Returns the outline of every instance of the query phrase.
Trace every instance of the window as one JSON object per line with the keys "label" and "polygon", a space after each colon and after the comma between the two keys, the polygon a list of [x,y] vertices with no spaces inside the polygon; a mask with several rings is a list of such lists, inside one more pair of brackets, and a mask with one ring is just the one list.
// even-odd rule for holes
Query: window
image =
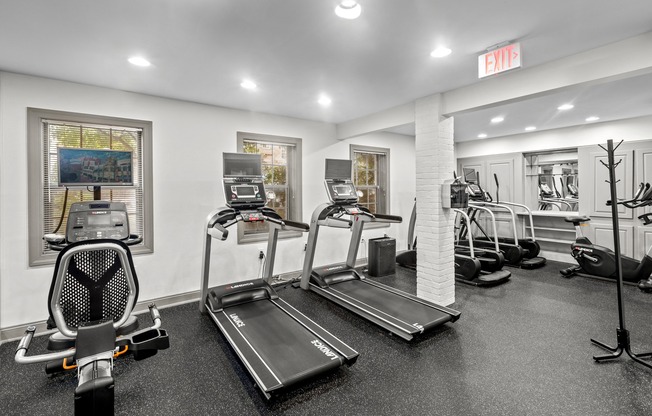
{"label": "window", "polygon": [[29,108],[28,112],[29,220],[29,258],[30,266],[50,264],[54,263],[57,253],[50,250],[42,237],[55,231],[64,235],[70,205],[74,202],[94,200],[94,190],[86,187],[69,187],[66,199],[66,189],[58,184],[58,147],[97,149],[123,150],[132,151],[133,186],[101,187],[101,199],[126,203],[129,218],[130,232],[143,237],[143,243],[131,248],[133,253],[153,252],[152,205],[151,122]]}
{"label": "window", "polygon": [[[295,221],[302,221],[301,198],[301,139],[250,133],[238,132],[237,137],[239,150],[245,153],[257,153],[262,155],[262,169],[268,200],[267,206],[275,210],[282,218]],[[238,243],[245,243],[266,240],[268,231],[267,223],[238,223]],[[297,232],[280,232],[279,238],[297,237],[301,234]]]}
{"label": "window", "polygon": [[351,158],[353,161],[353,181],[358,191],[362,194],[359,198],[359,205],[368,208],[372,213],[389,214],[389,149],[355,145],[351,145],[350,150]]}

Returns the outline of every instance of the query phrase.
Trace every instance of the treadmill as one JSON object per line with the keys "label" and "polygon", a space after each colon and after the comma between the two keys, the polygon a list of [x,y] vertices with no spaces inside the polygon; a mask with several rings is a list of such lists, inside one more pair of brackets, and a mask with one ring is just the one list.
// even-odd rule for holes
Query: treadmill
{"label": "treadmill", "polygon": [[[354,364],[358,356],[357,352],[279,297],[270,284],[272,278],[278,231],[287,230],[306,232],[310,228],[307,224],[284,220],[272,209],[265,207],[266,195],[261,172],[261,154],[224,153],[224,189],[227,206],[213,211],[206,220],[199,308],[202,313],[208,313],[249,372],[266,398],[270,399],[272,394],[284,388],[342,366]],[[228,236],[227,228],[239,222],[251,223],[266,222],[269,226],[267,255],[262,278],[243,281],[234,281],[226,276],[221,277],[231,283],[209,288],[211,245],[213,239],[226,240]]]}
{"label": "treadmill", "polygon": [[[369,279],[359,274],[354,267],[365,222],[399,223],[403,219],[399,216],[374,214],[358,204],[358,194],[351,180],[352,164],[351,160],[326,159],[326,176],[325,183],[330,202],[322,204],[316,208],[312,215],[300,287],[305,290],[309,290],[330,300],[408,341],[419,335],[443,324],[456,321],[460,317],[460,312],[425,300]],[[346,263],[312,269],[313,265],[318,234],[321,226],[351,229],[352,233]]]}

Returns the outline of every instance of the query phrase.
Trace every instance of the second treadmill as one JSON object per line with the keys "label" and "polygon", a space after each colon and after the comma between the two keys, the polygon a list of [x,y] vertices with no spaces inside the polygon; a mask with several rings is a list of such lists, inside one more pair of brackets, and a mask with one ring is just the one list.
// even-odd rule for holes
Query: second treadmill
{"label": "second treadmill", "polygon": [[[326,159],[326,178],[325,182],[330,201],[317,207],[312,215],[301,281],[301,289],[312,291],[359,315],[408,341],[418,335],[447,322],[454,322],[459,318],[460,312],[417,297],[371,280],[359,274],[354,267],[365,222],[397,223],[403,221],[400,216],[373,214],[358,204],[358,195],[351,179],[352,165],[351,160]],[[313,265],[318,234],[320,226],[352,229],[352,233],[346,263],[313,269]]]}
{"label": "second treadmill", "polygon": [[[272,278],[278,232],[282,230],[307,231],[309,225],[282,219],[273,209],[265,207],[266,195],[261,173],[261,157],[257,154],[224,153],[224,188],[227,205],[212,212],[207,218],[205,232],[199,310],[211,317],[247,369],[266,398],[284,388],[341,366],[354,364],[358,356],[357,352],[279,297],[270,284]],[[263,221],[269,224],[267,255],[262,279],[232,282],[209,288],[209,277],[212,239],[227,240],[228,228],[240,222],[250,223]]]}

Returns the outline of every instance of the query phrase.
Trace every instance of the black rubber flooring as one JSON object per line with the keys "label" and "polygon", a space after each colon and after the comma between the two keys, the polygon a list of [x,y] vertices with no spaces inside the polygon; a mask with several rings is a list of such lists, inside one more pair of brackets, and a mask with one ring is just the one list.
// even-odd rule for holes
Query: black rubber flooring
{"label": "black rubber flooring", "polygon": [[[614,345],[618,322],[615,284],[577,277],[570,280],[560,277],[558,270],[566,265],[550,262],[541,270],[512,269],[513,277],[507,284],[486,289],[457,285],[455,307],[463,313],[457,322],[443,326],[415,342],[407,343],[313,294],[289,287],[279,290],[279,295],[359,351],[361,356],[353,367],[344,367],[267,401],[254,386],[252,380],[208,316],[201,316],[195,303],[161,310],[163,326],[170,334],[171,348],[138,363],[131,356],[116,361],[116,415],[241,415],[266,414],[321,415],[652,415],[652,371],[625,357],[607,363],[595,363],[591,357],[603,351],[588,341],[593,337]],[[73,393],[76,383],[74,374],[46,376],[41,365],[19,365],[12,362],[16,341],[0,345],[0,415],[64,415],[73,413]],[[652,349],[652,296],[626,285],[624,292],[628,325],[635,350]],[[399,268],[396,275],[376,279],[414,294],[415,272]],[[33,352],[43,351],[46,339],[40,336],[33,342]]]}

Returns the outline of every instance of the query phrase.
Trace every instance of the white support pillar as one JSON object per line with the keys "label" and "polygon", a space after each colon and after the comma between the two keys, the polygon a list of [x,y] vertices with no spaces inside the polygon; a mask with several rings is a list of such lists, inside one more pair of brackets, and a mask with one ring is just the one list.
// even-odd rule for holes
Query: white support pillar
{"label": "white support pillar", "polygon": [[455,300],[453,221],[454,217],[450,210],[443,210],[441,200],[441,186],[446,179],[453,179],[454,162],[453,135],[453,118],[441,120],[441,95],[437,94],[416,101],[415,112],[416,148],[416,182],[417,216],[416,232],[418,237],[417,296],[444,305],[451,305]]}

